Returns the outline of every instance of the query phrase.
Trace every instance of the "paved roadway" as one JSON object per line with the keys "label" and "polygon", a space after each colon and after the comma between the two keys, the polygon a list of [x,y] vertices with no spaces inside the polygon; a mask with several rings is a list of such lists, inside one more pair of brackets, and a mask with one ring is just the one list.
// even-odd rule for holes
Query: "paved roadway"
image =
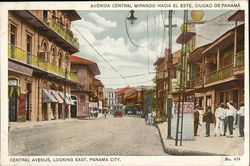
{"label": "paved roadway", "polygon": [[75,120],[56,123],[37,122],[36,124],[40,123],[43,125],[38,125],[31,127],[11,127],[9,134],[9,151],[10,155],[27,155],[31,156],[36,155],[46,156],[75,155],[84,156],[95,155],[108,155],[131,156],[163,156],[167,155],[163,150],[159,134],[157,128],[153,126],[145,125],[143,118],[129,117],[115,118],[109,115],[106,120],[103,118],[91,120]]}

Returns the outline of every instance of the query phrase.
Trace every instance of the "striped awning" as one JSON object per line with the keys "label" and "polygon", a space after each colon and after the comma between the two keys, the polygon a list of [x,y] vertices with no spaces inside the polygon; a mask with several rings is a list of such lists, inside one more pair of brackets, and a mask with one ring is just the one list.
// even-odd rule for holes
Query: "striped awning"
{"label": "striped awning", "polygon": [[63,99],[62,99],[58,93],[58,91],[53,90],[49,90],[53,96],[57,99],[58,103],[64,103]]}
{"label": "striped awning", "polygon": [[[59,93],[64,102],[65,99],[66,104],[69,105],[75,105],[71,98],[68,98],[69,93],[68,95],[68,93],[60,92]],[[67,96],[64,95],[65,93],[66,95]]]}
{"label": "striped awning", "polygon": [[42,97],[42,101],[46,103],[46,102],[50,102],[48,103],[53,102],[58,102],[54,96],[46,89],[43,89]]}

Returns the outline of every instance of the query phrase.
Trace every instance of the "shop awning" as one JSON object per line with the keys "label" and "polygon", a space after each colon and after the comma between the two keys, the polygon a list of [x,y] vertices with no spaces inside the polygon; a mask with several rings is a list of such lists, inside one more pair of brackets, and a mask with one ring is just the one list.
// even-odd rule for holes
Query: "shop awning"
{"label": "shop awning", "polygon": [[70,94],[66,93],[67,98],[68,98],[70,103],[72,104],[70,105],[75,105],[74,101],[72,99]]}
{"label": "shop awning", "polygon": [[53,90],[49,90],[53,96],[57,99],[58,103],[64,103],[63,99],[59,96],[58,91]]}
{"label": "shop awning", "polygon": [[135,98],[136,98],[136,94],[135,94],[133,95],[132,95],[126,98],[130,99]]}
{"label": "shop awning", "polygon": [[46,89],[43,89],[42,98],[44,103],[45,102],[58,102],[54,96]]}
{"label": "shop awning", "polygon": [[69,99],[67,96],[68,96],[66,92],[66,97],[65,98],[64,92],[59,92],[60,95],[64,102],[65,99],[66,104],[69,105],[75,105],[71,98]]}

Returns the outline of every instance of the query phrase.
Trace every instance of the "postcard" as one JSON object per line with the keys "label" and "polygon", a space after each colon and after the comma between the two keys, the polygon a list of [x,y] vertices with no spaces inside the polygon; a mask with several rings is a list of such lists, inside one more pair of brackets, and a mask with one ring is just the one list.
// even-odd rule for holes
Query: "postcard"
{"label": "postcard", "polygon": [[249,55],[249,37],[248,1],[99,1],[75,2],[66,1],[52,2],[0,2],[1,42],[0,46],[1,56],[1,101],[1,165],[99,165],[113,166],[121,165],[132,166],[197,165],[201,166],[222,165],[235,165],[244,166],[249,165],[249,110],[249,92]]}

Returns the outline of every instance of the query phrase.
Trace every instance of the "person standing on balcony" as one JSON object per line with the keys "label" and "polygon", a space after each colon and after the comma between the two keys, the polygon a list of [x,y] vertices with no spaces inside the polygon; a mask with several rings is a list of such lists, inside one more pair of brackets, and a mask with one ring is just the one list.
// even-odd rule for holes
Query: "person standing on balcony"
{"label": "person standing on balcony", "polygon": [[228,119],[229,133],[230,133],[229,137],[232,138],[233,136],[233,129],[234,117],[237,111],[233,106],[233,103],[231,102],[229,103],[228,101],[227,105],[229,109],[228,109],[227,113]]}
{"label": "person standing on balcony", "polygon": [[212,114],[210,105],[207,109],[206,116],[206,137],[209,137],[210,135],[210,124],[212,121]]}
{"label": "person standing on balcony", "polygon": [[245,112],[244,103],[241,103],[240,108],[238,112],[239,118],[239,130],[240,136],[238,137],[244,137],[244,118]]}

